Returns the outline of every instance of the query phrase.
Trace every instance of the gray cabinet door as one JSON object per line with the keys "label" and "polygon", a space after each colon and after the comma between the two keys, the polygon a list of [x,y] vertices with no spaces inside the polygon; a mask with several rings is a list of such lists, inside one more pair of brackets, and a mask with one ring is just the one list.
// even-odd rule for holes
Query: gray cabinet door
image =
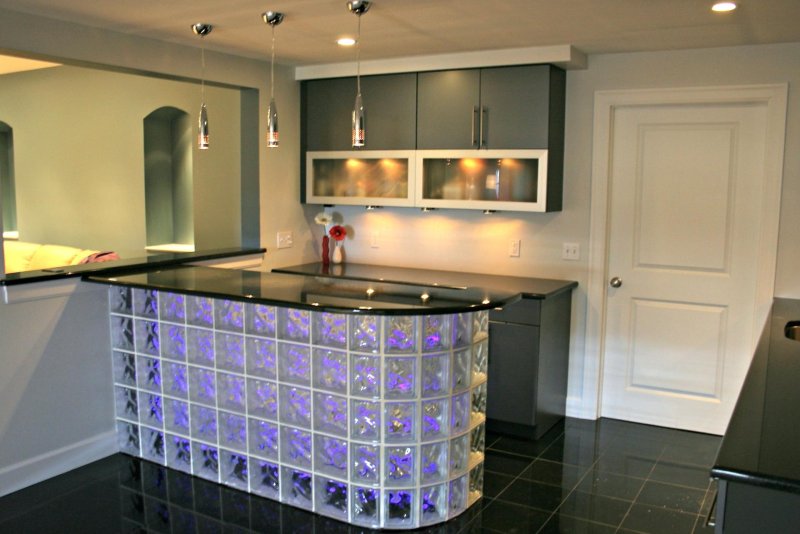
{"label": "gray cabinet door", "polygon": [[487,418],[506,423],[528,426],[537,425],[536,416],[537,409],[536,402],[539,362],[539,327],[511,323],[489,322],[489,360],[487,394]]}
{"label": "gray cabinet door", "polygon": [[[361,89],[366,121],[366,150],[402,150],[415,148],[416,132],[416,73],[399,74],[361,77]],[[351,150],[351,122],[356,93],[356,78],[340,78],[308,81],[303,83],[303,130],[305,150]]]}
{"label": "gray cabinet door", "polygon": [[477,138],[478,118],[474,110],[479,106],[480,94],[480,69],[470,69],[419,73],[417,103],[417,149],[462,149],[477,148]]}

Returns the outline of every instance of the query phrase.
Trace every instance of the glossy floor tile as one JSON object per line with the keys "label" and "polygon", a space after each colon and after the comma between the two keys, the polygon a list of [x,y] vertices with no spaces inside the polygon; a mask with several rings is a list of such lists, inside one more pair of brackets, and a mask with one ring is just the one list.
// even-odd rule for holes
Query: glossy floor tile
{"label": "glossy floor tile", "polygon": [[[716,490],[707,477],[719,444],[720,437],[605,419],[594,421],[566,419],[537,442],[487,434],[483,499],[461,516],[445,524],[415,532],[443,534],[512,533],[640,533],[699,534],[713,531],[704,525]],[[119,453],[0,499],[0,533],[113,533],[120,532],[211,533],[265,532],[355,534],[368,531],[228,488]]]}

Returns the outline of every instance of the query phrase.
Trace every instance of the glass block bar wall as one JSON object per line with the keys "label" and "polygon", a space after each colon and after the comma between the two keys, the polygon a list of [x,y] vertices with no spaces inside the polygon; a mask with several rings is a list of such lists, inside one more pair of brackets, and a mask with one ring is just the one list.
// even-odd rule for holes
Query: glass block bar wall
{"label": "glass block bar wall", "polygon": [[351,523],[372,528],[407,529],[442,522],[463,512],[482,495],[488,338],[488,311],[444,315],[390,316],[327,313],[117,286],[109,288],[111,334],[117,429],[120,451],[203,478]]}

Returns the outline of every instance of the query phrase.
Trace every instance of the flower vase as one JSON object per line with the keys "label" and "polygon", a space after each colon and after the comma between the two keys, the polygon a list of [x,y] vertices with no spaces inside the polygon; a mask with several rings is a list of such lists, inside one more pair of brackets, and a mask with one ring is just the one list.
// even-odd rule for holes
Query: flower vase
{"label": "flower vase", "polygon": [[341,264],[343,261],[343,250],[342,243],[337,241],[333,249],[332,258],[332,262],[335,264]]}
{"label": "flower vase", "polygon": [[322,264],[325,266],[329,265],[330,261],[330,255],[329,238],[326,234],[322,239],[321,251],[322,253]]}

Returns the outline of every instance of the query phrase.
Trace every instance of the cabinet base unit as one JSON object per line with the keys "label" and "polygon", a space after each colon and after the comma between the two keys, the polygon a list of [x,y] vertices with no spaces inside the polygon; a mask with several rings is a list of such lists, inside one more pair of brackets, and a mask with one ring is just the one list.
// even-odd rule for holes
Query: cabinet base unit
{"label": "cabinet base unit", "polygon": [[800,526],[800,494],[743,483],[719,480],[714,529],[716,534],[751,534],[755,532],[783,533],[796,532]]}

